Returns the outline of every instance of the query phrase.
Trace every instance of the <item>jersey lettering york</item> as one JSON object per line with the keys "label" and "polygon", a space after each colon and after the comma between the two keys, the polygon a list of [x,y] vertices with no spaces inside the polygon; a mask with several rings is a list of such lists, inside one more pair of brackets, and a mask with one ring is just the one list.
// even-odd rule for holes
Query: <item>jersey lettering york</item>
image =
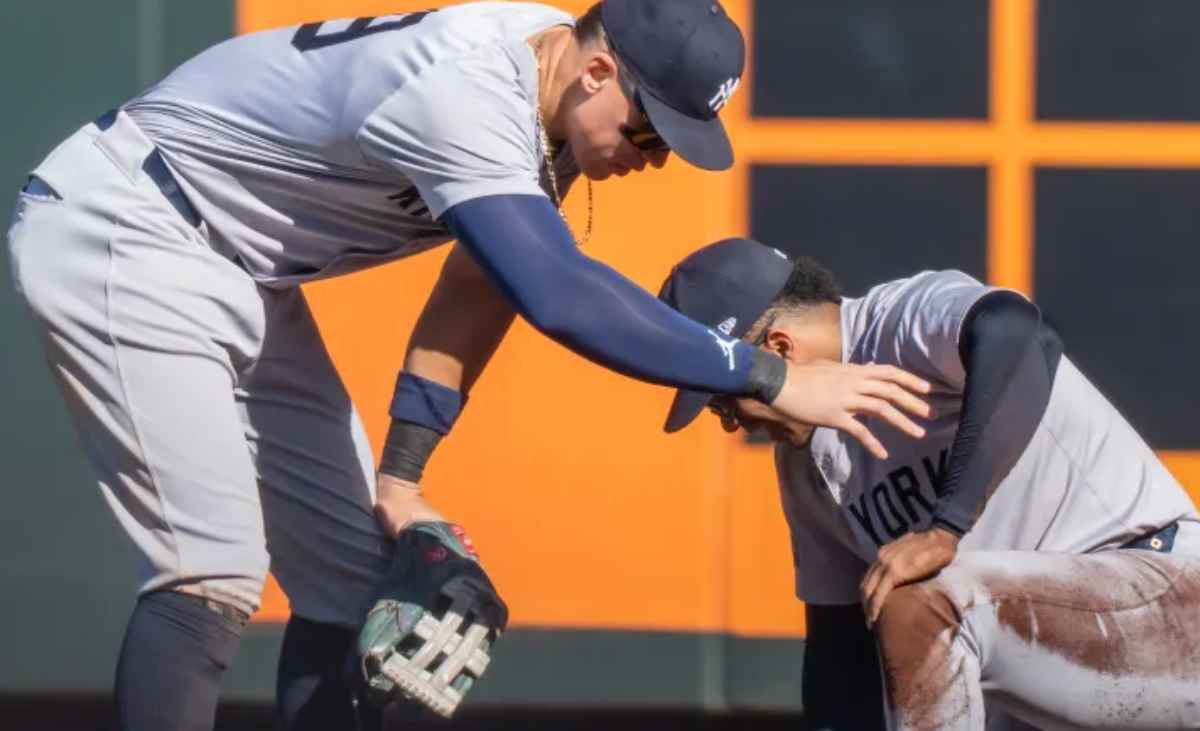
{"label": "jersey lettering york", "polygon": [[886,478],[864,492],[854,501],[845,506],[858,526],[868,535],[877,547],[896,539],[909,532],[927,527],[930,522],[949,451],[943,448],[935,459],[931,456],[923,457],[918,464],[902,466],[889,472]]}

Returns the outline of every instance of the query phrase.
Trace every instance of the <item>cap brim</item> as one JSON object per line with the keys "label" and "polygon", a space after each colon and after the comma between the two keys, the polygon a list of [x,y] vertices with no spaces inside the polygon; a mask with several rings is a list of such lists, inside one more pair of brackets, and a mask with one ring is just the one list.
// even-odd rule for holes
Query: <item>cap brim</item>
{"label": "cap brim", "polygon": [[724,126],[719,117],[708,119],[698,119],[679,112],[658,99],[643,89],[641,99],[645,112],[654,128],[672,150],[688,163],[705,170],[718,171],[726,170],[732,166],[734,157],[732,147]]}
{"label": "cap brim", "polygon": [[684,389],[679,389],[670,408],[664,427],[665,433],[674,433],[689,425],[704,410],[715,394]]}

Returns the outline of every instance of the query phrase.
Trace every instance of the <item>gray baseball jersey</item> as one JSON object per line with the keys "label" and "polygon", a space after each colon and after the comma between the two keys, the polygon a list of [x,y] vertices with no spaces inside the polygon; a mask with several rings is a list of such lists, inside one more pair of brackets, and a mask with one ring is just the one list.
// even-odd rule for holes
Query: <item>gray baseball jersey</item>
{"label": "gray baseball jersey", "polygon": [[[42,331],[49,359],[108,503],[137,548],[141,593],[182,585],[251,613],[257,606],[269,562],[297,614],[313,621],[359,626],[392,552],[373,514],[374,464],[367,436],[331,361],[297,283],[398,259],[449,239],[435,218],[454,204],[490,194],[544,195],[537,115],[537,65],[527,37],[574,19],[555,9],[535,4],[476,3],[432,12],[297,26],[236,38],[202,53],[118,112],[86,125],[54,150],[33,172],[38,184],[22,192],[8,239],[14,282]],[[574,167],[569,155],[559,155],[561,181]]]}
{"label": "gray baseball jersey", "polygon": [[[922,422],[928,436],[915,441],[874,418],[867,423],[888,449],[889,459],[881,461],[868,454],[857,441],[833,429],[819,428],[806,448],[776,447],[776,459],[784,506],[791,530],[796,569],[796,592],[801,599],[820,604],[851,604],[859,601],[859,581],[881,546],[908,532],[929,528],[937,485],[956,432],[965,377],[958,349],[959,328],[972,305],[991,289],[959,271],[937,271],[882,284],[860,299],[844,299],[840,310],[844,362],[893,364],[930,380],[935,417]],[[960,550],[1031,550],[1084,553],[1117,546],[1178,519],[1198,519],[1190,498],[1136,432],[1065,356],[1058,367],[1048,406],[1032,440],[1007,477],[995,488],[974,528],[961,539]],[[991,430],[1005,429],[1003,423],[988,425]]]}
{"label": "gray baseball jersey", "polygon": [[[546,194],[537,116],[537,64],[527,38],[550,27],[575,23],[570,14],[540,4],[479,2],[426,12],[286,27],[235,38],[203,52],[123,108],[158,147],[190,200],[208,225],[214,248],[237,257],[257,282],[280,287],[342,274],[408,256],[449,240],[449,233],[435,220],[448,208],[473,198],[498,194]],[[565,187],[579,172],[569,154],[558,155],[558,174]]]}

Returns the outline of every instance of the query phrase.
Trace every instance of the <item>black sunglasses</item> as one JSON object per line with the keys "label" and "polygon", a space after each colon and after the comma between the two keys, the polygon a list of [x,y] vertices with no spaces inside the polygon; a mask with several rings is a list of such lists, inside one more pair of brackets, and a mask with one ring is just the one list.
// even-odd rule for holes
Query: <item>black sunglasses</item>
{"label": "black sunglasses", "polygon": [[632,99],[638,110],[641,120],[641,127],[635,128],[625,123],[620,126],[620,132],[634,147],[646,151],[666,151],[670,149],[668,144],[657,132],[651,123],[642,103],[640,92],[634,91]]}
{"label": "black sunglasses", "polygon": [[642,122],[638,128],[622,123],[619,130],[623,137],[635,147],[644,151],[669,151],[670,147],[654,128],[645,110],[637,85],[637,78],[614,50],[606,35],[604,40],[617,67],[619,85],[623,94],[635,104]]}

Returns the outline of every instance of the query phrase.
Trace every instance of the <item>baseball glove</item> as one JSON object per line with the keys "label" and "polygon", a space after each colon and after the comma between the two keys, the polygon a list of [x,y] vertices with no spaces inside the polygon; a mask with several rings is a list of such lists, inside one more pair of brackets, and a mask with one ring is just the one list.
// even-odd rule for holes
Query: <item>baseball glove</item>
{"label": "baseball glove", "polygon": [[490,662],[490,648],[507,624],[508,611],[479,562],[469,538],[459,526],[441,522],[416,522],[399,533],[385,591],[374,603],[358,636],[356,662],[368,701],[380,708],[395,700],[414,700],[440,715],[450,717]]}

